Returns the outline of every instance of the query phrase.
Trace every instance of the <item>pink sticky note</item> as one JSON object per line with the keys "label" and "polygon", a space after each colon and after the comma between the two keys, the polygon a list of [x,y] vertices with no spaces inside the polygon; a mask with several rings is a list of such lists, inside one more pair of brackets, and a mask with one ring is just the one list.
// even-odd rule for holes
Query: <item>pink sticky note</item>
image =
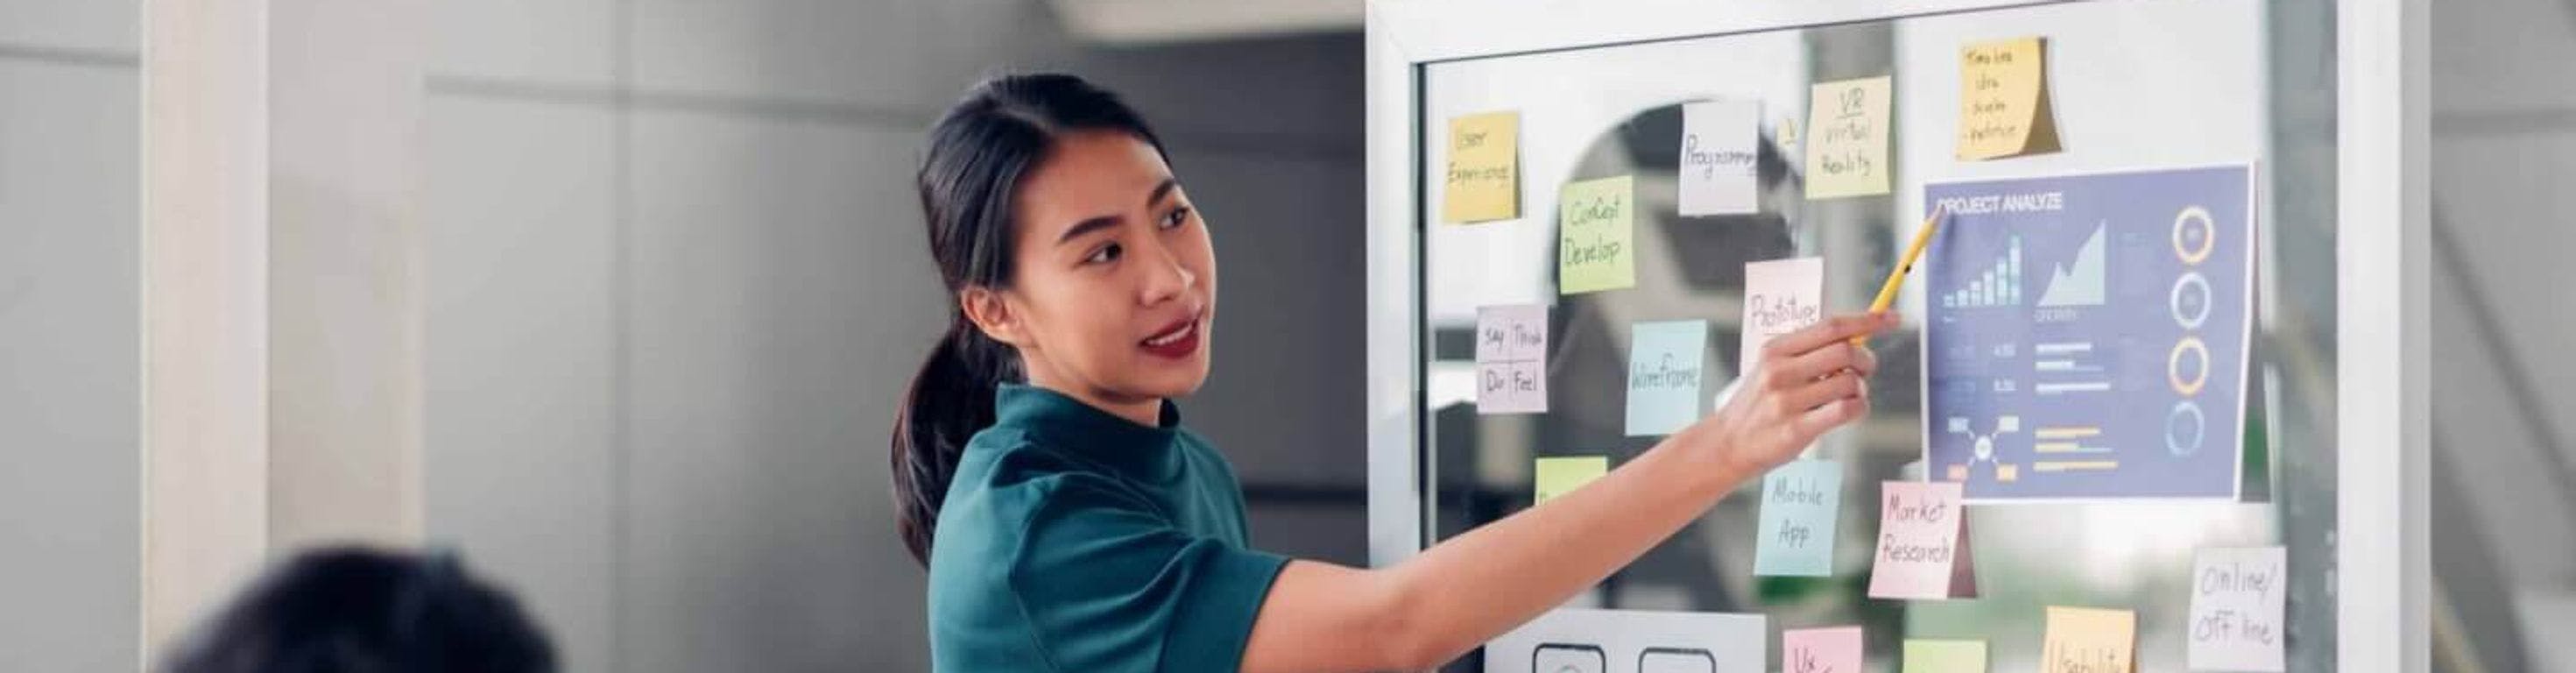
{"label": "pink sticky note", "polygon": [[1749,375],[1757,362],[1762,348],[1773,338],[1824,320],[1824,257],[1806,257],[1747,263],[1745,267],[1745,303],[1743,313],[1738,372]]}
{"label": "pink sticky note", "polygon": [[1863,662],[1863,628],[1858,626],[1794,630],[1785,630],[1783,634],[1782,659],[1783,673],[1861,673]]}
{"label": "pink sticky note", "polygon": [[1546,371],[1548,316],[1546,305],[1482,306],[1478,312],[1476,339],[1477,411],[1482,414],[1540,413],[1547,410]]}
{"label": "pink sticky note", "polygon": [[1871,598],[1920,599],[1975,598],[1977,593],[1971,544],[1962,499],[1962,484],[1955,482],[1883,481],[1881,521],[1869,592]]}

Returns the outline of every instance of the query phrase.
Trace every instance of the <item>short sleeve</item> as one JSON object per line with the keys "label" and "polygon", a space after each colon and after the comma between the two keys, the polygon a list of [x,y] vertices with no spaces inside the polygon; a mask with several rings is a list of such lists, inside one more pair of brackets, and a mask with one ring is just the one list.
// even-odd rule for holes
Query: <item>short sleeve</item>
{"label": "short sleeve", "polygon": [[1273,581],[1287,559],[1182,531],[1143,496],[1102,475],[1075,473],[1053,476],[1045,488],[1035,490],[1018,553],[1011,559],[1010,582],[1041,648],[1058,671],[1238,671],[1249,632]]}

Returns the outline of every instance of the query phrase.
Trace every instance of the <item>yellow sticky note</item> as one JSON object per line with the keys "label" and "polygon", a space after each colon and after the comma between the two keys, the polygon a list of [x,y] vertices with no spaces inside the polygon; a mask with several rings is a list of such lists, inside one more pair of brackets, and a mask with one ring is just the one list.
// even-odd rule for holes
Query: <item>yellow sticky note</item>
{"label": "yellow sticky note", "polygon": [[2134,611],[2051,606],[2047,608],[2043,658],[2040,669],[2045,673],[2129,673],[2134,670],[2135,616]]}
{"label": "yellow sticky note", "polygon": [[1543,457],[1535,460],[1535,492],[1533,504],[1540,503],[1572,491],[1604,475],[1608,470],[1608,458],[1604,456],[1576,456],[1572,457]]}
{"label": "yellow sticky note", "polygon": [[1516,218],[1519,214],[1519,192],[1517,136],[1519,113],[1507,111],[1462,116],[1450,119],[1442,214],[1443,223],[1470,223]]}
{"label": "yellow sticky note", "polygon": [[1892,77],[1879,77],[1820,83],[1812,86],[1805,140],[1806,195],[1809,200],[1890,193],[1892,166],[1888,162]]}
{"label": "yellow sticky note", "polygon": [[1987,673],[1986,642],[1970,640],[1930,640],[1910,639],[1903,642],[1901,673]]}
{"label": "yellow sticky note", "polygon": [[1961,51],[1961,84],[1956,157],[1961,160],[1979,160],[2058,151],[2059,146],[2046,87],[2044,37],[2026,37],[1969,44]]}
{"label": "yellow sticky note", "polygon": [[1559,194],[1559,290],[1562,295],[1632,287],[1635,283],[1633,259],[1633,178],[1629,175],[1570,183]]}

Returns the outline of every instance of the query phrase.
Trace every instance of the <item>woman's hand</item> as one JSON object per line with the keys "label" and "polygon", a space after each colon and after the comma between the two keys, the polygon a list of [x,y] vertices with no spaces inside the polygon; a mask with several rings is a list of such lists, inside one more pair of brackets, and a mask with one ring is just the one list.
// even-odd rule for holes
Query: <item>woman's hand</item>
{"label": "woman's hand", "polygon": [[1854,338],[1874,335],[1899,323],[1894,314],[1853,314],[1832,317],[1803,329],[1774,338],[1761,349],[1757,362],[1722,408],[1682,432],[1686,444],[1702,449],[1727,474],[1750,479],[1792,458],[1826,432],[1866,416],[1869,406],[1866,379],[1877,370],[1877,360],[1867,347],[1854,343]]}

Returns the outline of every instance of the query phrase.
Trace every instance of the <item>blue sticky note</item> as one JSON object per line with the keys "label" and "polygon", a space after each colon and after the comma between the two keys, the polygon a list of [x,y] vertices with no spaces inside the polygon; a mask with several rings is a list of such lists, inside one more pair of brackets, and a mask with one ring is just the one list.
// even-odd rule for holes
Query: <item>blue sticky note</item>
{"label": "blue sticky note", "polygon": [[1639,322],[1632,326],[1625,424],[1628,436],[1666,435],[1687,426],[1701,415],[1701,385],[1708,327],[1706,320]]}
{"label": "blue sticky note", "polygon": [[1762,576],[1797,576],[1820,577],[1831,575],[1843,470],[1839,462],[1824,460],[1792,460],[1765,476],[1759,510],[1758,536],[1754,574]]}

